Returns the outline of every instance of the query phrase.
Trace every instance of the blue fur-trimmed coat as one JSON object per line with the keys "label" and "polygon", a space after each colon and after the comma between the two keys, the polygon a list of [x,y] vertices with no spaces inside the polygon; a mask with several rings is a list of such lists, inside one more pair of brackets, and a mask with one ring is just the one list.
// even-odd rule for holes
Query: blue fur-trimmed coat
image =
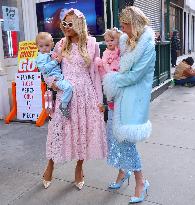
{"label": "blue fur-trimmed coat", "polygon": [[103,84],[104,92],[109,100],[114,99],[115,106],[114,110],[113,121],[113,133],[119,142],[128,141],[134,143],[147,139],[150,136],[152,128],[151,124],[148,118],[149,112],[149,106],[150,102],[153,79],[156,56],[155,48],[154,33],[150,27],[146,26],[143,33],[140,38],[135,48],[132,51],[126,43],[128,36],[125,34],[123,34],[120,39],[120,49],[121,53],[120,64],[120,68],[119,72],[114,72],[106,74],[103,80]]}

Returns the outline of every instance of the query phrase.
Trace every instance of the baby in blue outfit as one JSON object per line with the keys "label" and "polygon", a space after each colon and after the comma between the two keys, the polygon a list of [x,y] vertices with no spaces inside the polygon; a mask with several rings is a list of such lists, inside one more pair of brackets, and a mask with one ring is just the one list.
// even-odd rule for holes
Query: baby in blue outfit
{"label": "baby in blue outfit", "polygon": [[70,101],[72,97],[72,85],[66,80],[65,80],[60,67],[59,63],[61,60],[57,57],[56,59],[52,59],[51,56],[51,49],[53,48],[54,44],[52,36],[49,33],[45,32],[40,32],[36,37],[36,44],[39,50],[38,55],[36,59],[36,64],[38,68],[42,74],[46,83],[49,87],[51,87],[53,83],[61,90],[63,91],[62,98],[61,96],[61,101],[62,101],[59,107],[63,115],[67,118],[69,118],[69,113],[68,104]]}

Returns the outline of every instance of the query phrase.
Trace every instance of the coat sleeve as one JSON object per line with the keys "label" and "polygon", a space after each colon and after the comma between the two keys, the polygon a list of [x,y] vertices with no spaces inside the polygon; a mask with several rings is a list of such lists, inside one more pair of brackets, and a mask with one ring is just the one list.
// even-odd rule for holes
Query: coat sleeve
{"label": "coat sleeve", "polygon": [[95,48],[95,52],[93,62],[91,63],[90,74],[92,81],[93,84],[95,89],[98,100],[98,103],[102,103],[103,101],[103,97],[102,88],[100,75],[98,70],[96,66],[95,65],[94,60],[98,57],[100,57],[100,51],[99,46],[96,42]]}
{"label": "coat sleeve", "polygon": [[137,62],[133,64],[131,68],[123,73],[117,72],[111,72],[105,75],[105,76],[103,79],[103,83],[104,93],[107,97],[109,100],[116,97],[120,92],[122,87],[130,86],[135,84],[140,81],[147,72],[148,66],[146,65],[150,65],[153,61],[155,57],[155,51],[153,46],[148,47],[147,45],[146,49],[143,54]]}
{"label": "coat sleeve", "polygon": [[121,73],[117,73],[116,76],[116,83],[118,88],[119,88],[132,85],[135,84],[143,78],[143,77],[147,72],[148,64],[149,66],[155,56],[155,52],[153,47],[149,47],[151,48],[147,48],[142,57],[134,64],[136,65],[133,65],[131,69],[130,68],[127,72]]}

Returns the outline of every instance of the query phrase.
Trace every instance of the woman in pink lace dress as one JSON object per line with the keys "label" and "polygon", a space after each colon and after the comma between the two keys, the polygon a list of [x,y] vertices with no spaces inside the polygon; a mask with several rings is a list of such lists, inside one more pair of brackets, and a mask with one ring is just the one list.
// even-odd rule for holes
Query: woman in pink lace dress
{"label": "woman in pink lace dress", "polygon": [[[95,57],[99,56],[99,48],[95,38],[88,36],[85,18],[81,12],[75,9],[71,9],[67,10],[63,10],[60,15],[61,21],[61,28],[64,33],[65,37],[56,44],[54,51],[62,56],[61,67],[65,80],[67,80],[73,85],[73,95],[69,105],[70,119],[64,118],[59,109],[60,99],[62,92],[58,90],[54,113],[48,127],[48,133],[46,149],[46,154],[49,161],[43,177],[43,183],[46,189],[51,184],[54,163],[58,163],[73,160],[77,160],[75,171],[75,185],[80,189],[84,186],[84,181],[82,165],[84,160],[97,159],[105,159],[107,152],[107,148],[105,132],[105,127],[102,110],[102,98],[103,100],[100,77],[94,66],[94,61]],[[53,88],[57,89],[54,85]]]}

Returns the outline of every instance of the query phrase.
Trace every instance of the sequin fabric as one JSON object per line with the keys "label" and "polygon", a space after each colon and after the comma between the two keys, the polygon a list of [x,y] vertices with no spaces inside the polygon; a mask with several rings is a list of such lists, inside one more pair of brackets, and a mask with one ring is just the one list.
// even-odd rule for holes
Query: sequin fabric
{"label": "sequin fabric", "polygon": [[108,155],[107,160],[108,164],[118,169],[128,170],[133,171],[140,171],[141,169],[141,163],[139,153],[137,152],[136,145],[132,143],[128,142],[124,142],[120,143],[114,138],[112,130],[112,121],[113,111],[111,110],[108,111],[107,131],[108,151]]}
{"label": "sequin fabric", "polygon": [[69,59],[63,58],[61,66],[62,66],[62,71],[66,79],[72,84],[73,88],[73,95],[69,105],[70,114],[70,118],[68,119],[64,117],[59,109],[60,101],[62,93],[60,90],[57,94],[55,107],[55,111],[52,116],[52,118],[48,126],[48,133],[46,149],[46,154],[48,159],[52,159],[56,162],[63,162],[73,160],[73,159],[78,160],[101,159],[105,158],[107,155],[107,144],[105,127],[105,123],[103,118],[103,114],[99,112],[98,106],[98,101],[92,81],[89,72],[89,68],[86,67],[82,57],[80,55],[78,49],[77,44],[73,44],[72,47],[71,54]]}

